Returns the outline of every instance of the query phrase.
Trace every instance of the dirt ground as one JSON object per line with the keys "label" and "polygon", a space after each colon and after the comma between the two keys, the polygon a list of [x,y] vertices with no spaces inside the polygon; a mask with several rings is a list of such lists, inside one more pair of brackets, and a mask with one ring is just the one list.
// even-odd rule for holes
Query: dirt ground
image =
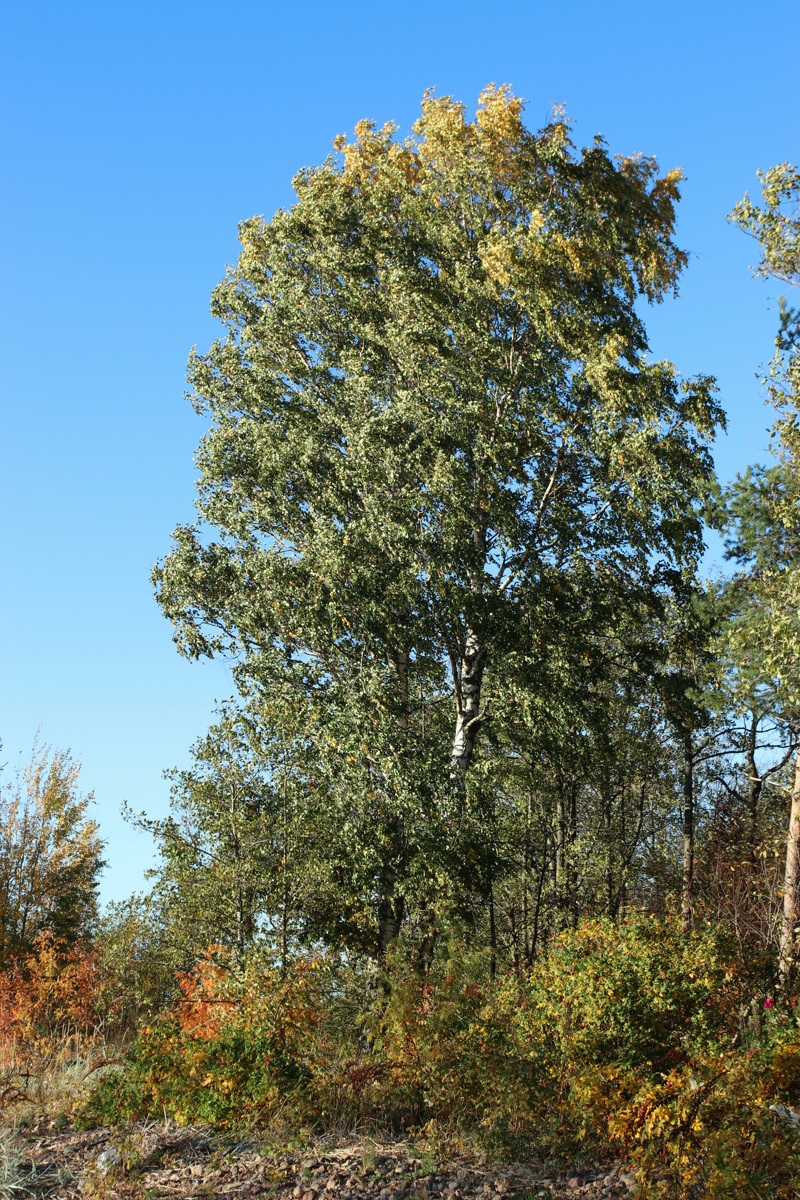
{"label": "dirt ground", "polygon": [[271,1151],[255,1140],[238,1141],[202,1128],[183,1128],[170,1123],[143,1122],[112,1130],[76,1131],[69,1126],[58,1129],[44,1123],[16,1132],[16,1181],[0,1189],[9,1199],[29,1197],[65,1200],[81,1197],[168,1200],[172,1197],[212,1200],[216,1197],[272,1197],[279,1200],[487,1200],[577,1197],[625,1196],[635,1188],[632,1175],[617,1163],[569,1173],[555,1173],[533,1164],[496,1168],[459,1158],[439,1163],[411,1143],[353,1140],[294,1153]]}

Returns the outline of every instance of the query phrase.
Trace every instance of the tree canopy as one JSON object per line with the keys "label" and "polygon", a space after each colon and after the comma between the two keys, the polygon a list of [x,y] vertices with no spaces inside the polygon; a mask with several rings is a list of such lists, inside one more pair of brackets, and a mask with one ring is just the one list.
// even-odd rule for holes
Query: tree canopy
{"label": "tree canopy", "polygon": [[713,469],[707,445],[723,418],[708,377],[682,382],[672,364],[650,362],[637,300],[657,301],[675,286],[686,257],[671,240],[680,172],[661,175],[651,158],[613,159],[600,139],[576,154],[561,113],[536,134],[523,125],[522,103],[505,88],[486,89],[473,122],[455,101],[427,94],[411,137],[363,121],[324,164],[298,174],[294,207],[240,226],[241,258],[213,294],[212,310],[225,326],[225,336],[189,362],[194,404],[212,423],[199,449],[199,523],[175,530],[175,548],[155,572],[159,600],[185,655],[234,654],[241,687],[265,707],[302,711],[303,738],[314,743],[317,800],[364,845],[362,889],[371,899],[383,945],[402,922],[412,875],[436,877],[436,847],[453,850],[478,799],[476,748],[501,735],[525,703],[553,724],[580,663],[601,657],[621,607],[651,603],[701,551],[701,501]]}
{"label": "tree canopy", "polygon": [[[197,517],[154,571],[158,599],[184,656],[226,656],[239,687],[171,780],[170,815],[132,819],[155,836],[160,855],[149,894],[109,908],[89,945],[100,845],[69,756],[38,753],[0,803],[0,1041],[3,1097],[25,1098],[17,1083],[60,1036],[72,1055],[136,1039],[120,1070],[102,1071],[77,1115],[82,1122],[169,1117],[307,1138],[365,1126],[493,1157],[632,1162],[641,1196],[795,1195],[799,1160],[800,1049],[796,984],[800,946],[800,518],[800,316],[783,301],[774,358],[763,381],[776,407],[772,461],[719,488],[709,449],[723,418],[711,377],[683,380],[672,363],[651,361],[643,313],[675,288],[686,259],[672,238],[681,173],[660,174],[654,159],[612,157],[601,138],[577,151],[562,112],[534,133],[509,88],[488,88],[472,121],[462,105],[427,93],[411,135],[362,121],[321,165],[298,174],[291,208],[241,225],[241,255],[212,296],[221,336],[189,362],[192,399],[208,430],[200,443]],[[761,246],[760,273],[798,284],[800,175],[786,164],[762,175],[763,205],[745,198],[732,216]],[[703,520],[716,520],[737,568],[726,578],[702,579]],[[341,1184],[360,1197],[402,1167],[350,1176],[337,1151],[325,1194]],[[582,1191],[635,1186],[615,1168]]]}

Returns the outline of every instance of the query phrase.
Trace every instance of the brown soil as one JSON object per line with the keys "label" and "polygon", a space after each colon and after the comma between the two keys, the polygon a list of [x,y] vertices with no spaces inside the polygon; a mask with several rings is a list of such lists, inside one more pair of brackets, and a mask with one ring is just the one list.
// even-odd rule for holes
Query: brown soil
{"label": "brown soil", "polygon": [[272,1152],[255,1140],[237,1141],[205,1129],[179,1127],[171,1123],[142,1122],[113,1130],[79,1131],[42,1124],[16,1133],[20,1153],[18,1184],[10,1194],[23,1200],[26,1195],[51,1200],[73,1200],[77,1198],[150,1200],[270,1197],[276,1200],[484,1200],[624,1196],[634,1189],[633,1179],[618,1164],[568,1173],[551,1172],[536,1164],[501,1168],[482,1165],[464,1158],[433,1162],[411,1143],[352,1140],[300,1152]]}

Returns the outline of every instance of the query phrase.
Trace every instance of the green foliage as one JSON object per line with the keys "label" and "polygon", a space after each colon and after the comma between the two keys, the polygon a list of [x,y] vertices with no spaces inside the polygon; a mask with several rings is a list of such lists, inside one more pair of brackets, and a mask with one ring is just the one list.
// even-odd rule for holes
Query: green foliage
{"label": "green foliage", "polygon": [[701,504],[713,470],[708,446],[723,417],[708,377],[682,382],[670,362],[651,363],[636,299],[658,300],[675,286],[686,257],[671,240],[681,173],[660,174],[652,158],[614,159],[599,139],[578,154],[560,113],[538,133],[525,128],[521,103],[506,87],[485,90],[474,122],[454,100],[427,95],[412,137],[363,121],[324,164],[297,175],[292,208],[242,223],[240,260],[215,291],[211,308],[225,328],[219,341],[189,362],[195,405],[212,423],[199,451],[199,522],[176,530],[174,550],[154,572],[159,601],[186,656],[232,653],[239,685],[269,735],[279,737],[292,777],[315,798],[319,836],[311,845],[308,924],[320,937],[381,956],[406,919],[429,928],[443,911],[472,920],[489,902],[500,863],[491,826],[518,789],[497,793],[502,768],[529,752],[532,718],[551,742],[585,722],[586,679],[608,681],[611,665],[634,655],[634,622],[654,618],[674,572],[696,560],[701,548]]}
{"label": "green foliage", "polygon": [[387,970],[389,994],[366,1015],[374,1073],[366,1089],[373,1112],[386,1111],[399,1127],[436,1128],[460,1134],[496,1154],[531,1145],[531,1120],[535,1113],[532,1090],[539,1073],[526,1062],[525,1049],[513,1019],[520,996],[518,983],[512,977],[499,986],[488,980],[486,954],[471,953],[457,944],[449,955],[439,954],[424,976],[412,969],[398,952]]}
{"label": "green foliage", "polygon": [[[239,955],[252,945],[257,934],[271,933],[284,958],[298,930],[301,899],[307,912],[311,905],[312,882],[300,869],[320,835],[309,813],[309,792],[282,750],[282,740],[245,712],[226,705],[220,712],[220,719],[194,747],[191,768],[167,773],[172,782],[170,817],[153,821],[142,814],[131,819],[154,835],[162,861],[151,877],[156,881],[149,901],[158,907],[164,945],[169,948],[175,969],[186,969],[199,948],[212,944],[225,945]],[[264,928],[267,914],[273,922]]]}
{"label": "green foliage", "polygon": [[[682,383],[671,363],[650,363],[638,299],[657,301],[675,285],[686,258],[671,240],[680,173],[660,177],[653,159],[612,159],[601,140],[577,154],[561,114],[535,134],[523,125],[521,103],[505,88],[488,88],[471,123],[460,104],[428,94],[412,137],[363,121],[322,165],[299,174],[292,208],[241,225],[241,257],[213,294],[222,337],[189,363],[195,404],[211,426],[200,446],[198,524],[176,530],[174,550],[154,572],[159,601],[186,656],[232,654],[241,697],[196,745],[191,769],[174,773],[171,816],[148,822],[163,855],[149,910],[113,913],[97,941],[101,963],[126,954],[133,964],[119,995],[132,1024],[150,1014],[123,1067],[98,1081],[81,1110],[84,1123],[164,1115],[180,1121],[325,1131],[369,1123],[508,1155],[620,1155],[639,1169],[642,1197],[706,1200],[745,1194],[788,1200],[799,1168],[800,1034],[789,978],[800,871],[784,874],[784,921],[776,937],[775,808],[763,788],[783,784],[793,739],[774,728],[797,719],[798,316],[785,306],[768,386],[778,407],[776,466],[752,471],[716,506],[736,528],[731,548],[743,569],[728,588],[698,582],[702,506],[716,494],[708,445],[723,419],[708,378]],[[797,172],[785,166],[764,176],[764,209],[744,200],[733,217],[762,243],[762,271],[797,283]],[[156,1011],[169,990],[169,965],[180,968],[169,1005]],[[147,940],[156,910],[164,929]]]}
{"label": "green foliage", "polygon": [[210,950],[194,971],[179,977],[181,996],[175,1006],[142,1031],[122,1074],[113,1073],[99,1082],[83,1111],[82,1119],[124,1120],[148,1113],[165,1113],[179,1122],[212,1122],[219,1126],[259,1118],[265,1120],[284,1104],[293,1102],[302,1111],[302,1097],[309,1074],[322,1000],[315,961],[297,962],[286,978],[263,957],[253,953],[244,966],[234,967],[222,948]]}
{"label": "green foliage", "polygon": [[772,277],[793,284],[800,280],[800,215],[798,211],[798,198],[800,194],[800,170],[787,162],[758,173],[762,191],[762,205],[755,204],[748,194],[733,209],[729,219],[758,241],[762,257],[754,273],[764,277]]}
{"label": "green foliage", "polygon": [[539,1049],[554,1075],[566,1079],[574,1064],[604,1063],[661,1071],[685,1059],[687,1052],[728,1043],[736,1027],[736,1012],[743,999],[743,985],[734,947],[723,934],[707,929],[685,935],[676,921],[635,914],[616,924],[604,918],[583,922],[576,930],[562,933],[530,974],[521,1022],[530,1021],[532,1039],[545,1030],[545,1040]]}
{"label": "green foliage", "polygon": [[[800,404],[800,345],[797,340],[798,314],[783,304],[775,354],[765,381],[778,414],[772,433],[777,462],[769,468],[755,467],[735,482],[727,497],[730,554],[752,570],[737,581],[740,590],[749,591],[751,601],[734,627],[733,646],[752,671],[759,669],[763,685],[776,691],[775,701],[791,716],[800,705],[800,678],[795,670],[798,657],[797,621],[800,554],[798,539],[798,504],[800,484],[800,434],[797,427]],[[774,277],[793,286],[800,286],[800,173],[787,162],[760,174],[763,205],[756,205],[747,195],[734,209],[730,219],[758,241],[762,257],[755,274]]]}
{"label": "green foliage", "polygon": [[98,973],[104,993],[108,997],[107,1009],[113,1013],[112,1036],[115,1041],[124,1041],[138,1030],[173,999],[176,991],[175,971],[181,964],[175,946],[169,941],[166,917],[154,897],[134,894],[128,900],[109,904],[100,915],[95,928],[93,944],[97,957]]}
{"label": "green foliage", "polygon": [[[800,726],[800,622],[800,399],[800,313],[783,303],[775,353],[765,382],[779,414],[772,430],[777,465],[738,480],[730,501],[732,553],[750,568],[741,572],[733,584],[743,599],[730,634],[731,651],[746,678],[753,679],[777,712],[796,729]],[[763,204],[759,208],[746,195],[730,216],[737,224],[758,240],[762,257],[756,272],[800,287],[800,173],[787,162],[760,175]],[[783,883],[783,911],[779,953],[779,971],[785,991],[789,992],[800,961],[800,760],[798,756],[786,840],[786,861]]]}

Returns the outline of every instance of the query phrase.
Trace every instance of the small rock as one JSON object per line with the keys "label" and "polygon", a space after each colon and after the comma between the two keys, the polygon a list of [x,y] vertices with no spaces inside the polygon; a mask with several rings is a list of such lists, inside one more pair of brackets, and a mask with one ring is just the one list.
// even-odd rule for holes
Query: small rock
{"label": "small rock", "polygon": [[200,1178],[203,1174],[203,1169],[202,1165],[197,1164],[190,1167],[190,1175],[195,1178]]}
{"label": "small rock", "polygon": [[106,1175],[121,1163],[121,1157],[115,1146],[110,1146],[100,1154],[95,1162],[98,1170],[102,1175]]}

